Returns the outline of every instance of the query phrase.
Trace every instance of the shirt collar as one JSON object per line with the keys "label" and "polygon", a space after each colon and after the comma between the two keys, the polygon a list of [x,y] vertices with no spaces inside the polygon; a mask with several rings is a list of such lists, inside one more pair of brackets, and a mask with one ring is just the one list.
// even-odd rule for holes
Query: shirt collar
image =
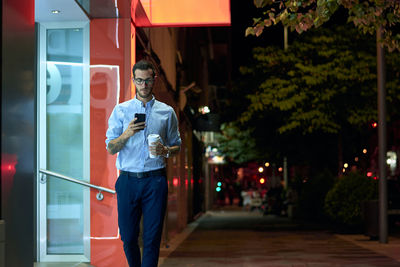
{"label": "shirt collar", "polygon": [[[150,105],[148,106],[152,107],[153,106],[155,102],[155,98],[153,94],[152,97],[152,98],[148,103],[147,101],[146,106]],[[135,103],[141,106],[141,107],[143,106],[143,102],[137,99],[136,95],[135,95],[134,99],[133,99]]]}

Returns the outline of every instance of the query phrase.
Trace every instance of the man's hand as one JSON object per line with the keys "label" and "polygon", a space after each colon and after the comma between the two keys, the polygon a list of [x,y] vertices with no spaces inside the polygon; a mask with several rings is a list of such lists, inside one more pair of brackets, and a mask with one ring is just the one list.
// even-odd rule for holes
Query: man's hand
{"label": "man's hand", "polygon": [[157,156],[164,156],[166,155],[168,151],[168,147],[164,146],[160,141],[158,141],[150,144],[149,149],[151,154]]}
{"label": "man's hand", "polygon": [[134,123],[137,119],[138,118],[134,118],[129,124],[127,128],[118,138],[111,140],[108,144],[107,149],[109,153],[113,155],[114,154],[118,153],[125,145],[129,138],[138,132],[144,129],[145,127],[145,122]]}
{"label": "man's hand", "polygon": [[135,123],[137,119],[138,118],[134,118],[129,124],[126,130],[125,130],[123,134],[125,134],[128,138],[132,136],[138,132],[144,129],[145,127],[145,122],[141,122]]}
{"label": "man's hand", "polygon": [[159,141],[150,144],[149,149],[150,153],[154,155],[159,156],[167,157],[169,151],[169,157],[173,156],[179,152],[180,150],[180,146],[170,146],[172,147],[165,146]]}

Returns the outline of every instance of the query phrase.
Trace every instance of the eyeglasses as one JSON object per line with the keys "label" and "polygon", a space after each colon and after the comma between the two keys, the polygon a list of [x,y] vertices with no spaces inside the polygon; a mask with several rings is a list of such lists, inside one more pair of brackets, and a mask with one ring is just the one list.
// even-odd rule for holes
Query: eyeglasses
{"label": "eyeglasses", "polygon": [[136,78],[138,79],[133,79],[134,82],[138,85],[143,85],[145,83],[146,85],[150,85],[153,84],[155,79],[154,78],[150,78],[146,79]]}

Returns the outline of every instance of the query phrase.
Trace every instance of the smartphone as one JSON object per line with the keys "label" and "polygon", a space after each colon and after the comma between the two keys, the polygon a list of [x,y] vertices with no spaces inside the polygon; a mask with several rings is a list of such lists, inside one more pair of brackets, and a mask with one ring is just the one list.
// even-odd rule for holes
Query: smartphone
{"label": "smartphone", "polygon": [[135,122],[135,123],[144,122],[145,122],[146,116],[146,114],[144,113],[135,113],[135,118],[137,118]]}

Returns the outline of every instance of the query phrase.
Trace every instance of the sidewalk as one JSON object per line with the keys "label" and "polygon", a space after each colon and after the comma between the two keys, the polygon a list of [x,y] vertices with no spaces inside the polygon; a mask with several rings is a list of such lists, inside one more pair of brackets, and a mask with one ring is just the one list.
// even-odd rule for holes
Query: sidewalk
{"label": "sidewalk", "polygon": [[228,211],[209,211],[199,219],[188,226],[182,233],[177,235],[169,244],[169,248],[161,248],[159,267],[220,267],[224,266],[235,267],[278,267],[301,266],[328,267],[348,266],[361,267],[400,266],[400,238],[390,236],[388,244],[382,244],[377,241],[370,241],[369,237],[361,235],[338,235],[326,230],[316,230],[294,224],[289,219],[270,215],[265,217],[256,212],[249,212],[238,210]]}

